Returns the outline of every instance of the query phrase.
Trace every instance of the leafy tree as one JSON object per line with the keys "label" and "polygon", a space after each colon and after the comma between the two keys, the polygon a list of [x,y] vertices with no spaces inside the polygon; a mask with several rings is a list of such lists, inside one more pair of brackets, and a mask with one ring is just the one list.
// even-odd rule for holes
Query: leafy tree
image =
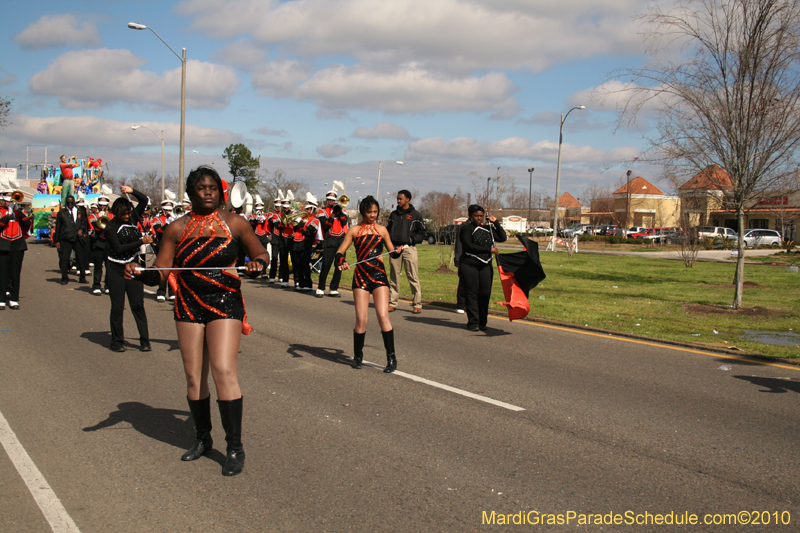
{"label": "leafy tree", "polygon": [[240,181],[244,181],[250,194],[256,194],[258,191],[258,171],[260,167],[260,160],[252,156],[251,151],[243,144],[239,143],[229,145],[223,152],[222,157],[229,160],[229,172],[233,177],[235,182]]}
{"label": "leafy tree", "polygon": [[10,117],[11,104],[13,100],[0,96],[0,129],[4,129],[10,122],[9,115]]}
{"label": "leafy tree", "polygon": [[[788,176],[796,176],[800,155],[798,151],[800,140],[800,83],[800,0],[686,0],[673,4],[653,3],[642,17],[649,25],[651,63],[641,68],[626,69],[622,73],[631,83],[625,88],[621,118],[633,121],[639,116],[653,114],[657,134],[650,138],[649,158],[664,165],[666,175],[682,175],[686,180],[714,163],[726,171],[731,183],[712,183],[726,192],[725,207],[737,215],[739,237],[733,308],[741,307],[744,276],[744,217],[747,207]],[[676,60],[676,52],[683,54]]]}

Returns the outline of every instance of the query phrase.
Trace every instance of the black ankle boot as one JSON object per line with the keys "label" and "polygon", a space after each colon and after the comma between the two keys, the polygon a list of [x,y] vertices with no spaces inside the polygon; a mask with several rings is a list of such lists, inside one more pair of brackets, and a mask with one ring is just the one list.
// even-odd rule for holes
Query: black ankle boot
{"label": "black ankle boot", "polygon": [[353,333],[354,343],[354,353],[353,362],[351,366],[356,369],[362,368],[363,354],[363,348],[365,340],[365,333],[358,333],[354,331]]}
{"label": "black ankle boot", "polygon": [[397,363],[395,354],[393,329],[389,331],[382,331],[383,340],[387,355],[387,365],[384,370],[384,373],[391,373],[395,371],[397,367]]}
{"label": "black ankle boot", "polygon": [[228,401],[217,400],[221,418],[222,424],[226,434],[227,450],[226,460],[222,470],[222,475],[227,476],[232,476],[241,473],[245,462],[245,455],[241,440],[242,411],[243,397],[236,400]]}
{"label": "black ankle boot", "polygon": [[196,400],[187,399],[196,431],[196,440],[192,447],[180,457],[182,461],[193,461],[205,455],[211,450],[213,443],[210,432],[212,428],[210,413],[210,396],[204,399]]}

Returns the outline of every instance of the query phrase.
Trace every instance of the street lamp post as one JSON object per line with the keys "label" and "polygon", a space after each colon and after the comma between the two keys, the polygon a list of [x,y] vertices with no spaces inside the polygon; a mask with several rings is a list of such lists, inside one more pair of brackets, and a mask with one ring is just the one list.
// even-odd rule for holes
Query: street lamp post
{"label": "street lamp post", "polygon": [[583,104],[570,109],[566,114],[561,114],[559,139],[559,143],[557,161],[557,168],[556,187],[554,208],[554,212],[553,235],[550,243],[547,249],[550,250],[555,251],[555,239],[557,236],[558,208],[560,181],[561,159],[563,136],[563,129],[566,118],[572,111],[577,109],[582,110],[586,108]]}
{"label": "street lamp post", "polygon": [[534,172],[535,168],[536,167],[532,167],[528,169],[529,175],[529,200],[528,205],[528,226],[530,226],[531,220],[531,202],[532,180],[532,173]]}
{"label": "street lamp post", "polygon": [[186,48],[182,48],[182,54],[180,55],[151,27],[139,23],[129,22],[128,27],[135,30],[143,30],[148,29],[154,33],[181,61],[182,65],[181,84],[181,112],[180,135],[179,171],[178,188],[179,186],[178,197],[183,199],[184,187],[184,159],[185,137],[185,123],[186,67]]}
{"label": "street lamp post", "polygon": [[207,161],[211,164],[212,168],[215,168],[214,162],[207,156],[204,154],[197,150],[192,150],[194,154],[195,153],[201,155],[207,159]]}
{"label": "street lamp post", "polygon": [[[383,162],[379,161],[379,168],[377,185],[376,194],[376,200],[380,199],[379,198],[380,181],[381,173],[382,163]],[[390,162],[396,163],[403,166],[403,162],[398,160],[399,161],[392,161]]]}
{"label": "street lamp post", "polygon": [[[164,130],[161,130],[161,136],[160,134],[162,152],[161,163],[162,170],[161,175],[161,201],[163,202],[165,199],[165,155],[164,134]],[[160,136],[154,131],[146,126],[132,125],[131,128],[133,130],[137,130],[141,128],[144,128],[152,132],[156,137]]]}

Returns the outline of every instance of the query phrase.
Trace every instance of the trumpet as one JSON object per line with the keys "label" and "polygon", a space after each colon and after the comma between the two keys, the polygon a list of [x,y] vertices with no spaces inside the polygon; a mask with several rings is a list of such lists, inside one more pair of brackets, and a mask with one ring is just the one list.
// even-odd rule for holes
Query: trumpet
{"label": "trumpet", "polygon": [[185,213],[185,209],[180,205],[174,207],[173,212],[173,216],[180,217],[178,216],[183,216]]}
{"label": "trumpet", "polygon": [[350,201],[349,197],[347,195],[343,194],[337,199],[337,204],[342,208],[348,207],[346,206],[349,205]]}
{"label": "trumpet", "polygon": [[24,194],[21,190],[16,190],[12,192],[11,197],[13,202],[18,204],[23,202],[24,198]]}

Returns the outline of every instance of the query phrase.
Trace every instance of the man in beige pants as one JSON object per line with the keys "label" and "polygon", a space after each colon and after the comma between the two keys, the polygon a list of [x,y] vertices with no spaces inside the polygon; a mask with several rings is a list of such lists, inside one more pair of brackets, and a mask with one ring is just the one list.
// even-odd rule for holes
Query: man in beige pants
{"label": "man in beige pants", "polygon": [[411,204],[411,193],[406,190],[400,190],[397,195],[397,208],[390,214],[387,229],[394,246],[406,245],[398,258],[390,257],[390,295],[389,312],[396,310],[399,297],[399,278],[401,269],[405,267],[405,272],[411,288],[412,296],[413,313],[421,313],[422,305],[422,300],[418,269],[418,257],[415,245],[422,242],[425,238],[426,228],[421,215]]}

